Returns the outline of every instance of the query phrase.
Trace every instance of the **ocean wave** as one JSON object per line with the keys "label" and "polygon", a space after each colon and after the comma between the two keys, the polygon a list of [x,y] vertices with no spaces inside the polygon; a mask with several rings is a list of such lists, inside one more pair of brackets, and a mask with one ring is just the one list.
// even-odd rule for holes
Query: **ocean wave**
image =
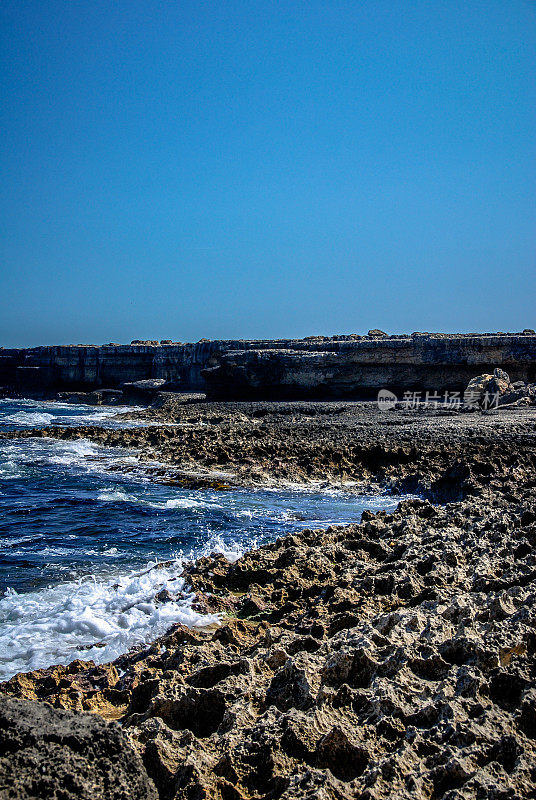
{"label": "ocean wave", "polygon": [[[78,582],[66,582],[37,591],[21,594],[9,589],[0,601],[0,679],[5,680],[18,672],[48,667],[53,664],[66,664],[77,658],[103,663],[114,659],[135,645],[146,643],[163,634],[175,622],[197,627],[219,622],[219,615],[198,613],[192,607],[193,595],[185,590],[184,580],[180,577],[182,562],[179,560],[163,564],[151,563],[144,570],[106,577],[92,576]],[[157,596],[162,590],[167,590],[174,599],[161,603]]]}
{"label": "ocean wave", "polygon": [[26,427],[30,426],[32,427],[42,425],[47,426],[55,418],[52,414],[41,412],[32,412],[20,411],[5,417],[5,421],[7,422]]}
{"label": "ocean wave", "polygon": [[66,466],[82,466],[94,468],[94,464],[87,460],[88,456],[95,459],[103,449],[85,439],[68,442],[39,437],[10,441],[1,441],[0,446],[0,455],[3,459],[0,463],[0,478],[19,477],[25,474],[28,468],[41,464],[61,465]]}
{"label": "ocean wave", "polygon": [[181,508],[185,509],[192,508],[209,508],[218,509],[222,507],[219,503],[210,500],[204,497],[202,501],[187,497],[183,497],[181,498],[172,498],[160,503],[151,502],[149,505],[154,508],[161,508],[170,509]]}
{"label": "ocean wave", "polygon": [[[233,539],[227,541],[220,535],[216,534],[209,538],[198,553],[198,557],[208,556],[214,553],[220,553],[229,561],[233,563],[239,559],[244,553],[244,545]],[[257,538],[255,537],[248,540],[248,550],[255,549],[258,543]]]}
{"label": "ocean wave", "polygon": [[97,496],[97,499],[102,501],[134,503],[158,510],[179,509],[222,508],[219,504],[206,499],[201,500],[185,497],[172,498],[160,501],[152,501],[144,497],[128,493],[119,488],[102,490]]}
{"label": "ocean wave", "polygon": [[[35,400],[27,399],[1,399],[0,404],[0,424],[19,427],[34,427],[54,425],[61,425],[71,427],[105,423],[105,427],[122,427],[145,426],[145,421],[114,419],[119,415],[127,413],[134,413],[144,410],[137,406],[120,406],[106,407],[83,404],[72,404],[56,401]],[[13,406],[22,407],[23,410],[12,413]]]}
{"label": "ocean wave", "polygon": [[97,495],[97,499],[101,501],[114,502],[125,502],[136,503],[140,501],[136,496],[129,494],[121,489],[111,489],[102,491]]}
{"label": "ocean wave", "polygon": [[[3,533],[14,534],[6,539],[7,557],[2,583],[30,591],[7,593],[0,601],[0,678],[55,663],[67,663],[77,658],[92,659],[99,663],[112,660],[136,644],[154,640],[176,621],[196,626],[216,621],[218,617],[197,614],[181,577],[182,562],[216,552],[235,562],[243,552],[300,527],[322,527],[358,519],[363,508],[396,506],[398,498],[368,498],[341,491],[331,493],[321,489],[233,489],[227,492],[182,489],[152,481],[146,472],[139,474],[139,452],[102,447],[84,438],[70,441],[33,437],[0,442],[0,475],[21,475],[21,487],[7,481],[1,485],[10,501],[0,504],[9,514]],[[126,572],[151,558],[170,559],[162,564],[150,563],[144,571]],[[30,577],[23,570],[18,574],[15,556],[34,570]],[[157,596],[165,588],[172,598],[162,603]],[[82,572],[93,572],[91,579],[75,580]],[[50,578],[52,585],[42,586]]]}
{"label": "ocean wave", "polygon": [[4,537],[0,537],[0,548],[12,548],[18,545],[31,543],[34,544],[40,543],[44,538],[43,534],[33,534],[29,535]]}
{"label": "ocean wave", "polygon": [[71,442],[58,442],[56,447],[52,446],[52,451],[48,458],[50,464],[70,466],[75,465],[82,465],[87,466],[86,458],[99,456],[99,446],[86,439],[79,439]]}
{"label": "ocean wave", "polygon": [[12,480],[20,477],[22,473],[20,466],[15,460],[9,459],[0,464],[0,480]]}
{"label": "ocean wave", "polygon": [[273,509],[259,508],[254,509],[241,509],[234,511],[234,516],[239,519],[242,518],[250,520],[261,519],[268,519],[274,522],[292,522],[305,520],[303,513],[297,511],[287,510],[282,510],[278,511]]}
{"label": "ocean wave", "polygon": [[107,448],[85,439],[66,441],[42,437],[5,441],[0,441],[0,482],[18,479],[31,480],[47,476],[56,471],[63,477],[71,473],[74,479],[76,475],[102,477],[112,474],[119,480],[123,479],[123,470],[128,470],[128,481],[135,485],[146,485],[150,482],[145,474],[134,474],[140,460],[132,451],[119,448]]}

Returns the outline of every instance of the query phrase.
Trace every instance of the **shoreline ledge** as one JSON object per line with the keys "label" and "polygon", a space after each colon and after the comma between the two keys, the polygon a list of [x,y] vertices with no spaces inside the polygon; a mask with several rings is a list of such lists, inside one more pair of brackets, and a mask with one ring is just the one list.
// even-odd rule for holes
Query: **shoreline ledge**
{"label": "shoreline ledge", "polygon": [[[134,447],[178,469],[221,469],[245,477],[339,481],[421,495],[402,501],[394,512],[364,512],[360,523],[292,534],[249,552],[231,564],[221,554],[202,558],[185,570],[199,610],[222,613],[222,625],[206,631],[175,625],[166,635],[103,666],[84,661],[19,675],[0,685],[0,709],[8,721],[4,752],[0,754],[0,793],[13,781],[13,797],[31,797],[38,777],[44,797],[59,780],[48,767],[37,775],[44,741],[69,764],[77,790],[64,786],[65,798],[85,797],[104,757],[95,745],[109,728],[118,761],[134,781],[94,792],[93,797],[121,798],[153,796],[164,799],[209,798],[223,800],[312,798],[522,798],[536,795],[536,445],[536,407],[503,408],[484,415],[402,411],[382,412],[371,403],[204,403],[160,409],[162,426],[122,430],[56,429],[59,438],[87,437],[102,444]],[[84,729],[85,753],[72,757]],[[48,429],[27,435],[55,435]],[[99,720],[93,735],[88,720]]]}

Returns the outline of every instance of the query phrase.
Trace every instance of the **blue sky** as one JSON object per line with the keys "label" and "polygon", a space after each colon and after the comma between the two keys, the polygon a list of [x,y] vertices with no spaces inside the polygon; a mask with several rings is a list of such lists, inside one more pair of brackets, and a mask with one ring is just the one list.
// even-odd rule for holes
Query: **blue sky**
{"label": "blue sky", "polygon": [[377,326],[388,332],[506,330],[536,327],[536,4],[531,0],[366,0],[350,2],[221,2],[4,0],[0,7],[2,104],[0,345],[129,341],[133,338],[254,338],[361,332]]}

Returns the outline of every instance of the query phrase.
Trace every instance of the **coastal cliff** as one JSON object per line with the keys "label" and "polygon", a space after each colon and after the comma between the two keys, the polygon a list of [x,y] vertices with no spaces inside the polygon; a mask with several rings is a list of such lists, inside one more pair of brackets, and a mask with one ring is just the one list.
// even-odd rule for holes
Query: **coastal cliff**
{"label": "coastal cliff", "polygon": [[27,349],[0,349],[0,387],[22,394],[43,393],[59,391],[90,391],[102,388],[115,389],[124,383],[153,379],[164,381],[167,389],[206,393],[215,398],[262,397],[266,398],[367,396],[385,387],[395,390],[461,391],[475,374],[489,372],[498,366],[508,371],[512,379],[533,382],[536,378],[536,333],[528,329],[521,333],[473,334],[449,334],[415,333],[410,335],[388,336],[380,331],[372,331],[366,336],[354,335],[281,340],[202,340],[196,343],[134,342],[129,345],[110,344],[99,346],[76,345],[39,347]]}

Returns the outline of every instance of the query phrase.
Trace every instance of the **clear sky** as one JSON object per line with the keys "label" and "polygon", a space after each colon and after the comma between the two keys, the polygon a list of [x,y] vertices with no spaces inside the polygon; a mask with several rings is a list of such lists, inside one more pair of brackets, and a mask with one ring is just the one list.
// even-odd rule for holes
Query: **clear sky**
{"label": "clear sky", "polygon": [[198,0],[3,0],[0,5],[2,101],[0,346],[128,341],[134,338],[174,339],[276,337],[361,332],[377,326],[388,332],[510,330],[536,326],[536,5],[534,0],[356,0],[352,1]]}

